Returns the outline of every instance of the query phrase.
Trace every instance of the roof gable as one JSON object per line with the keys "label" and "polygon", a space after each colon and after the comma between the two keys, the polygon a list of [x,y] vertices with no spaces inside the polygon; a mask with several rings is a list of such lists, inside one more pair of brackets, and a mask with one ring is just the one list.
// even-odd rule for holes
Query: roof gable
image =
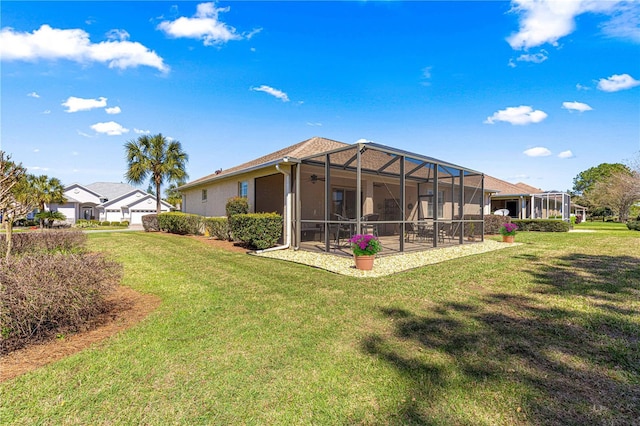
{"label": "roof gable", "polygon": [[100,195],[100,198],[106,198],[107,200],[111,200],[136,190],[136,188],[126,183],[102,182],[95,182],[85,186],[92,191]]}

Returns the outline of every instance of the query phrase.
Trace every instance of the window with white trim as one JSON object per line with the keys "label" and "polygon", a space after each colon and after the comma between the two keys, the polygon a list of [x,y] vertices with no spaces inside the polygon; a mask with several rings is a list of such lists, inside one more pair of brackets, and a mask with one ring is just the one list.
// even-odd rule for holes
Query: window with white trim
{"label": "window with white trim", "polygon": [[247,198],[248,196],[248,181],[243,181],[238,183],[238,196],[240,197]]}

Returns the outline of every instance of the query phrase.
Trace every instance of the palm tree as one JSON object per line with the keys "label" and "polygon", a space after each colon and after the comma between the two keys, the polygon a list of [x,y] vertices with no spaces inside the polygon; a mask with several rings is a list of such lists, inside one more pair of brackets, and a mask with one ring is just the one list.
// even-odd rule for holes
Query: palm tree
{"label": "palm tree", "polygon": [[161,185],[165,182],[178,182],[186,180],[188,176],[185,169],[188,161],[188,156],[182,149],[180,142],[175,140],[170,141],[161,134],[152,136],[142,135],[136,140],[128,141],[125,145],[128,168],[125,177],[129,183],[140,185],[149,177],[151,183],[155,184],[155,190],[157,213],[161,213]]}
{"label": "palm tree", "polygon": [[185,184],[185,181],[179,181],[181,182],[171,183],[165,190],[165,199],[167,202],[175,207],[179,207],[182,203],[182,197],[181,193],[176,189]]}
{"label": "palm tree", "polygon": [[[39,212],[45,212],[45,205],[50,205],[53,203],[61,204],[66,202],[66,199],[64,195],[64,187],[59,179],[54,177],[50,178],[45,175],[38,176],[28,175],[27,178],[29,184],[34,193],[34,194]],[[40,226],[44,227],[44,219],[40,218]]]}

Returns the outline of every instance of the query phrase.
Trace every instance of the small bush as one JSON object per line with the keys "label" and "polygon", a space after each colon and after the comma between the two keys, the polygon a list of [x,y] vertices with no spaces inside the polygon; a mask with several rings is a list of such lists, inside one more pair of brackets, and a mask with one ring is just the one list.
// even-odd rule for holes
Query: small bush
{"label": "small bush", "polygon": [[274,246],[282,236],[282,230],[283,220],[282,216],[276,213],[255,213],[253,214],[237,214],[232,216],[231,227],[234,238],[257,249],[265,249]]}
{"label": "small bush", "polygon": [[552,232],[568,232],[570,229],[570,223],[559,220],[545,219],[515,219],[511,222],[517,224],[520,231],[529,231]]}
{"label": "small bush", "polygon": [[638,220],[634,220],[636,221],[630,221],[626,223],[627,227],[629,230],[633,230],[640,231],[640,221]]}
{"label": "small bush", "polygon": [[121,221],[120,224],[120,226],[124,227],[128,227],[130,223],[129,221]]}
{"label": "small bush", "polygon": [[[50,252],[54,252],[58,251],[63,252],[78,252],[83,250],[87,241],[87,236],[81,231],[71,230],[61,231],[46,230],[42,231],[37,231],[12,234],[12,255],[23,255],[29,253]],[[0,235],[0,253],[6,252],[6,235]]]}
{"label": "small bush", "polygon": [[81,330],[90,319],[107,310],[105,298],[118,284],[122,273],[121,266],[99,254],[90,253],[76,254],[40,254],[14,258],[8,261],[0,260],[0,338],[0,355],[21,347],[32,341],[37,341],[56,334],[64,332]]}
{"label": "small bush", "polygon": [[208,217],[203,219],[204,226],[209,235],[218,239],[232,241],[231,232],[228,221],[227,217]]}
{"label": "small bush", "polygon": [[249,207],[248,200],[243,197],[231,197],[227,202],[225,208],[227,217],[230,218],[234,215],[239,214],[247,214],[249,211]]}
{"label": "small bush", "polygon": [[149,214],[141,217],[142,221],[143,228],[145,232],[156,232],[160,231],[158,220],[158,215],[156,214]]}
{"label": "small bush", "polygon": [[101,221],[99,224],[99,226],[111,226],[111,222],[109,221]]}
{"label": "small bush", "polygon": [[115,226],[117,227],[121,226],[121,223],[118,221],[112,221],[111,224],[111,226]]}
{"label": "small bush", "polygon": [[158,217],[158,224],[160,229],[167,232],[181,235],[190,234],[196,235],[201,233],[202,225],[202,216],[194,214],[188,214],[180,212],[168,212],[166,213],[161,213]]}
{"label": "small bush", "polygon": [[96,226],[92,221],[81,219],[80,219],[75,222],[74,227],[80,229],[93,228]]}

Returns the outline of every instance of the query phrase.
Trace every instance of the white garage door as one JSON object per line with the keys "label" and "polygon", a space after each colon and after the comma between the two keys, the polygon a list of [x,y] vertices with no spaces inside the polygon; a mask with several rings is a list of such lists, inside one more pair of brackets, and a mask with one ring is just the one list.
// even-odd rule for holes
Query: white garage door
{"label": "white garage door", "polygon": [[142,223],[142,216],[149,214],[157,213],[155,209],[152,210],[132,210],[131,213],[131,220],[130,224],[133,225],[141,225]]}

